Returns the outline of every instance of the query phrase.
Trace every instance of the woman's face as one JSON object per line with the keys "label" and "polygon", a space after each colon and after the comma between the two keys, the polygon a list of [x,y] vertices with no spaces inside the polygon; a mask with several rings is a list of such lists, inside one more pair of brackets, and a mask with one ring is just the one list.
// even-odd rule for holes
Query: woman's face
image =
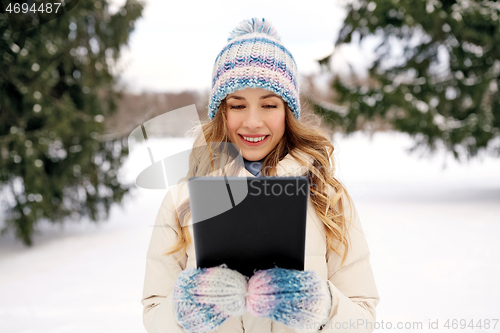
{"label": "woman's face", "polygon": [[240,148],[243,157],[250,161],[256,161],[260,160],[269,154],[276,146],[284,135],[285,129],[285,105],[283,100],[277,95],[270,91],[260,88],[247,88],[230,94],[226,97],[227,113],[227,124],[230,140]]}

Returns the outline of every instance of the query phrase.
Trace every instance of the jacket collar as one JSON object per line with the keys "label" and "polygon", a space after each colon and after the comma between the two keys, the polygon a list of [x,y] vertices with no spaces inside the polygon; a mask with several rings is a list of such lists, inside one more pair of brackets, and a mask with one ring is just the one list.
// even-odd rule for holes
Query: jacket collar
{"label": "jacket collar", "polygon": [[[301,176],[305,174],[309,170],[312,165],[313,161],[313,157],[312,156],[299,151],[293,152],[301,158],[306,162],[306,165],[303,165],[289,153],[277,164],[276,170],[277,176],[284,177]],[[245,177],[255,177],[254,175],[244,168],[243,167],[238,176]]]}

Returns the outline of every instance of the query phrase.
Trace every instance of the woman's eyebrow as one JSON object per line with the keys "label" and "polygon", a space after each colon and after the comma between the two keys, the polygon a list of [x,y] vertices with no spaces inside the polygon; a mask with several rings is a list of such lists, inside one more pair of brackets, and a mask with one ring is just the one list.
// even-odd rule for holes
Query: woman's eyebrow
{"label": "woman's eyebrow", "polygon": [[275,94],[267,94],[269,95],[261,96],[260,99],[264,99],[272,97],[278,97],[279,99],[279,96]]}
{"label": "woman's eyebrow", "polygon": [[227,99],[228,100],[232,98],[234,99],[241,100],[245,100],[245,99],[244,97],[236,96],[228,96]]}

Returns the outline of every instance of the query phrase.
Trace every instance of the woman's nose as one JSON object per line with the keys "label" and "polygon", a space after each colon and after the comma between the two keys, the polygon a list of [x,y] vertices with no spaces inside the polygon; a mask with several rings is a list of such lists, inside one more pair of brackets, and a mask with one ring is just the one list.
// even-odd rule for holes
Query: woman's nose
{"label": "woman's nose", "polygon": [[258,128],[262,126],[263,125],[263,121],[260,113],[258,109],[252,108],[251,107],[248,113],[243,125],[246,127],[251,128]]}

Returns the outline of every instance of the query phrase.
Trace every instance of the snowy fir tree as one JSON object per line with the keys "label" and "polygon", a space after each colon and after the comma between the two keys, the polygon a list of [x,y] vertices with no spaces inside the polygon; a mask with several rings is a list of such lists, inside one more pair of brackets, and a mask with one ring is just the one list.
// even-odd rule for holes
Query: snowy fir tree
{"label": "snowy fir tree", "polygon": [[120,202],[130,185],[119,183],[116,172],[127,154],[126,142],[120,139],[111,141],[102,138],[105,131],[105,121],[115,110],[122,92],[115,87],[119,75],[115,65],[120,56],[120,49],[127,44],[135,22],[142,14],[143,4],[129,0],[113,14],[106,0],[77,1],[65,0],[66,7],[60,8],[62,14],[51,17],[46,16],[48,9],[38,7],[49,2],[37,2],[37,11],[20,15],[7,6],[11,1],[4,1],[0,21],[0,199],[3,204],[1,216],[3,233],[13,229],[17,238],[27,245],[31,246],[37,223],[44,219],[56,223],[88,217],[94,222],[106,217],[112,204]]}
{"label": "snowy fir tree", "polygon": [[352,69],[348,75],[335,74],[332,83],[335,103],[346,107],[347,112],[337,112],[319,103],[314,104],[315,111],[324,116],[331,125],[340,127],[348,134],[356,130],[360,120],[381,120],[389,123],[393,129],[407,133],[413,137],[415,144],[409,151],[421,149],[432,154],[440,144],[458,160],[471,159],[483,151],[494,156],[500,156],[500,96],[498,91],[500,74],[500,3],[494,1],[446,0],[384,0],[376,1],[354,0],[345,3],[347,15],[341,29],[332,54],[320,61],[320,65],[330,69],[336,51],[351,43],[359,43],[361,53],[363,45],[372,45],[373,54],[366,53],[366,57],[374,57],[369,63],[367,76],[363,78]]}

